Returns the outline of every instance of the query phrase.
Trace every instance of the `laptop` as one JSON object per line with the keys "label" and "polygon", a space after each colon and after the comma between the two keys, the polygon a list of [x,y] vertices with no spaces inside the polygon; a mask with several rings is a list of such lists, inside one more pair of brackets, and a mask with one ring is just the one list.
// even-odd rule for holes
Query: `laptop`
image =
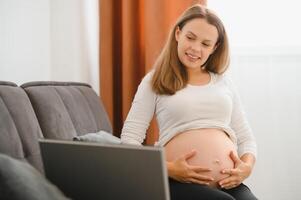
{"label": "laptop", "polygon": [[39,141],[46,177],[62,191],[66,196],[76,200],[128,200],[170,200],[167,171],[165,164],[164,152],[162,147],[139,146],[95,143],[84,142],[41,139]]}

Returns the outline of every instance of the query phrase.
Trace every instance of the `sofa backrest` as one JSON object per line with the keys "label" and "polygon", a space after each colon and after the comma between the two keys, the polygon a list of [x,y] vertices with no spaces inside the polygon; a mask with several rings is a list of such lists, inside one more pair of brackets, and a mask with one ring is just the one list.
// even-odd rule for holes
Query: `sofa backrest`
{"label": "sofa backrest", "polygon": [[51,139],[65,139],[69,140],[76,136],[79,136],[88,133],[94,133],[103,130],[109,132],[113,132],[107,115],[103,105],[99,97],[91,87],[90,85],[82,83],[70,82],[48,82],[44,81],[42,82],[31,82],[21,85],[27,94],[31,102],[37,117],[44,137]]}
{"label": "sofa backrest", "polygon": [[0,153],[3,153],[17,159],[26,161],[32,165],[40,171],[43,172],[43,167],[38,144],[38,138],[42,136],[41,130],[35,114],[30,101],[24,90],[13,83],[9,82],[0,81]]}
{"label": "sofa backrest", "polygon": [[0,153],[5,154],[17,159],[22,160],[27,162],[43,173],[44,171],[38,142],[38,138],[61,139],[71,140],[73,137],[83,135],[87,133],[94,133],[103,130],[107,132],[112,132],[112,130],[108,116],[99,97],[88,84],[71,82],[31,82],[24,84],[20,87],[11,82],[0,81]]}

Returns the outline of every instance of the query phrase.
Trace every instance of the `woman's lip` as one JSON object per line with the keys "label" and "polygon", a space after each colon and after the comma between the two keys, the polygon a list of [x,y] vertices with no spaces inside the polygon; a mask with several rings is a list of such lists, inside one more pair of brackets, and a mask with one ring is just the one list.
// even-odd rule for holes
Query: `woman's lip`
{"label": "woman's lip", "polygon": [[201,57],[197,56],[196,56],[192,54],[186,53],[185,52],[186,55],[194,59],[197,59]]}
{"label": "woman's lip", "polygon": [[200,59],[200,57],[187,53],[185,53],[187,57],[191,59],[196,60]]}

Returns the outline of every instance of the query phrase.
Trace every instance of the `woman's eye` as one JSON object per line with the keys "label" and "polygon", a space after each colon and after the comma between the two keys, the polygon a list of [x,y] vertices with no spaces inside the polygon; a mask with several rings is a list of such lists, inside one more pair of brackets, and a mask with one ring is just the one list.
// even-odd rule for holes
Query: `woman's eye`
{"label": "woman's eye", "polygon": [[194,40],[194,38],[190,36],[186,36],[188,40]]}
{"label": "woman's eye", "polygon": [[206,43],[203,43],[204,46],[209,47],[210,45]]}

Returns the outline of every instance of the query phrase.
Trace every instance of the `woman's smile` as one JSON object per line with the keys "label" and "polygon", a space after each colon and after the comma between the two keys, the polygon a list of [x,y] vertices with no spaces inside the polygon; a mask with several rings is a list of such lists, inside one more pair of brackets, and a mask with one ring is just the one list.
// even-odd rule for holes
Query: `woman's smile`
{"label": "woman's smile", "polygon": [[185,54],[187,59],[189,60],[187,61],[194,62],[201,60],[200,59],[200,57],[193,54],[188,53],[186,52]]}

